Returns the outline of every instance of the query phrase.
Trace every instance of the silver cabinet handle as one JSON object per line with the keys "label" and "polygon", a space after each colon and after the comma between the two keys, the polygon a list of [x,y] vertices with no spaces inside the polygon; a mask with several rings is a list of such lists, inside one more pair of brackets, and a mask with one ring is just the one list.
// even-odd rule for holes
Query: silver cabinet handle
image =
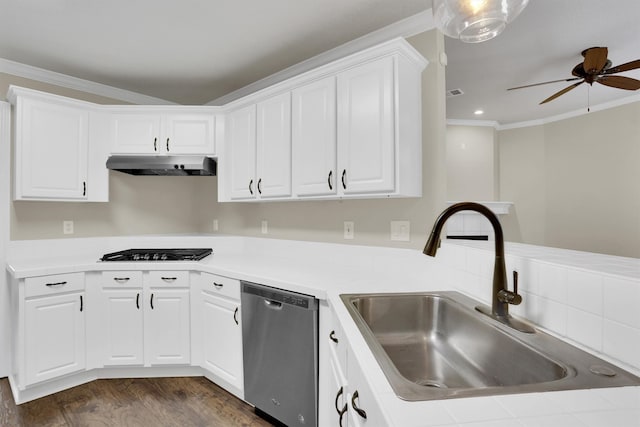
{"label": "silver cabinet handle", "polygon": [[61,281],[63,282],[59,282],[47,283],[46,286],[51,287],[58,286],[62,286],[67,284],[67,281]]}

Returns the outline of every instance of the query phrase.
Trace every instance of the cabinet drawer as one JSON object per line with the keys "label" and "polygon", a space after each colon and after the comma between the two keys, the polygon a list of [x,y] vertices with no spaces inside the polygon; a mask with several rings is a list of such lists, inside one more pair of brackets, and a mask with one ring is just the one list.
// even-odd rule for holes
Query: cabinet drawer
{"label": "cabinet drawer", "polygon": [[102,283],[101,281],[103,287],[142,287],[142,271],[106,271],[102,273]]}
{"label": "cabinet drawer", "polygon": [[69,273],[71,274],[48,275],[49,276],[30,277],[25,279],[25,296],[27,297],[40,296],[84,290],[84,273]]}
{"label": "cabinet drawer", "polygon": [[149,271],[149,282],[150,286],[156,287],[160,286],[175,287],[189,287],[189,271]]}
{"label": "cabinet drawer", "polygon": [[207,273],[201,273],[201,282],[202,290],[210,294],[228,297],[240,301],[240,283],[237,279],[232,279]]}

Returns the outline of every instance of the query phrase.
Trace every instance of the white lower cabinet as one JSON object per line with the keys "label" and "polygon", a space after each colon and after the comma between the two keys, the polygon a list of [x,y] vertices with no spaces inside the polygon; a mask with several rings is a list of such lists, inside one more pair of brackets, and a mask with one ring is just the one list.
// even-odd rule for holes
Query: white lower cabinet
{"label": "white lower cabinet", "polygon": [[205,273],[201,273],[200,287],[197,292],[197,299],[199,307],[199,315],[196,321],[201,329],[201,334],[197,338],[201,347],[201,366],[212,375],[212,379],[236,394],[242,396],[243,380],[242,332],[240,306],[240,283],[236,280]]}
{"label": "white lower cabinet", "polygon": [[19,285],[22,296],[22,304],[18,301],[19,312],[18,317],[17,334],[22,334],[22,347],[19,335],[14,342],[16,354],[24,354],[16,366],[21,388],[48,380],[84,370],[86,365],[85,348],[85,321],[84,276],[81,272],[76,274],[44,276],[24,279]]}
{"label": "white lower cabinet", "polygon": [[319,407],[329,412],[322,415],[323,422],[331,426],[348,427],[371,426],[380,427],[390,425],[378,403],[357,360],[333,311],[330,310],[331,321],[327,323],[331,329],[320,338],[328,348],[329,363],[325,365],[328,372],[319,375],[328,377],[326,393],[322,398],[326,400]]}
{"label": "white lower cabinet", "polygon": [[104,366],[153,365],[168,365],[175,364],[186,365],[190,363],[190,305],[188,271],[153,271],[144,273],[140,271],[121,271],[119,272],[104,272],[102,276],[101,326],[102,360]]}

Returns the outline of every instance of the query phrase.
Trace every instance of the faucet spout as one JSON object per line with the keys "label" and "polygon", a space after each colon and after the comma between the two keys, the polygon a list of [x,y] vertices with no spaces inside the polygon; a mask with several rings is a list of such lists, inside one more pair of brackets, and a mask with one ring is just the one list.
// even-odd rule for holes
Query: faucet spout
{"label": "faucet spout", "polygon": [[521,296],[517,294],[517,288],[514,292],[507,290],[507,278],[505,265],[504,244],[504,237],[501,225],[496,215],[488,208],[481,204],[473,202],[461,202],[453,205],[444,210],[436,220],[423,251],[424,255],[435,256],[440,244],[440,236],[445,223],[451,216],[461,211],[475,211],[486,217],[493,227],[495,238],[495,256],[492,289],[492,302],[490,311],[484,307],[477,307],[478,311],[482,312],[499,321],[515,328],[523,332],[534,332],[533,327],[514,319],[509,314],[509,304],[519,304],[522,300]]}

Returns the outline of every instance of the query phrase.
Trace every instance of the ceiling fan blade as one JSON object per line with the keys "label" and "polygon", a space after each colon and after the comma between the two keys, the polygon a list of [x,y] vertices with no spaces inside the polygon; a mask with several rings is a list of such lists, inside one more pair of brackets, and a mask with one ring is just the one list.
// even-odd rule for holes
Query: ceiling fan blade
{"label": "ceiling fan blade", "polygon": [[560,82],[565,82],[579,80],[583,78],[581,77],[574,77],[576,78],[561,79],[552,81],[548,81],[539,83],[526,85],[517,87],[509,88],[506,90],[513,90],[531,87],[543,85]]}
{"label": "ceiling fan blade", "polygon": [[541,102],[540,101],[540,105],[551,101],[568,92],[578,86],[584,83],[584,80],[583,80],[568,87],[554,94]]}
{"label": "ceiling fan blade", "polygon": [[583,54],[585,58],[584,61],[584,69],[587,73],[594,74],[600,73],[603,69],[607,63],[608,48],[604,47],[595,47],[584,50]]}
{"label": "ceiling fan blade", "polygon": [[616,66],[606,70],[603,74],[612,74],[631,70],[640,68],[640,59],[633,61],[623,64]]}
{"label": "ceiling fan blade", "polygon": [[640,80],[622,76],[600,76],[596,81],[601,84],[612,87],[621,89],[630,90],[636,90],[640,89]]}

